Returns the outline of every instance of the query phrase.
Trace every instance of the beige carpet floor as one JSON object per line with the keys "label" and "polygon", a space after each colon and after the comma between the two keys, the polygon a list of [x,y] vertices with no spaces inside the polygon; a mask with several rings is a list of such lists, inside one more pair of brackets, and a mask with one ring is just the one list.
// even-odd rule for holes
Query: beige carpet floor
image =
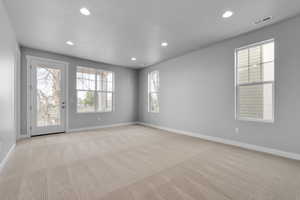
{"label": "beige carpet floor", "polygon": [[15,150],[0,175],[0,200],[125,200],[227,200],[231,199],[238,200],[300,200],[300,162],[242,149],[166,132],[137,125],[83,132],[38,137],[18,142]]}

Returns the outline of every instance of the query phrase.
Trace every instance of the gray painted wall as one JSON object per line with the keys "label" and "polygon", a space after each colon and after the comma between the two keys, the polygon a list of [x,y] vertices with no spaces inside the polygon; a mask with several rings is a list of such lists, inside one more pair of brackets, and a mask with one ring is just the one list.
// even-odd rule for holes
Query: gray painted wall
{"label": "gray painted wall", "polygon": [[15,38],[15,34],[12,28],[6,12],[2,1],[0,0],[0,24],[1,28],[0,35],[0,163],[8,152],[16,140],[15,119],[15,110],[14,106],[15,86],[14,82],[15,70],[16,53],[18,46]]}
{"label": "gray painted wall", "polygon": [[[26,87],[27,79],[27,75],[26,71],[27,65],[26,56],[28,55],[64,61],[69,63],[69,89],[68,87],[69,95],[69,107],[68,111],[69,115],[69,128],[72,129],[88,127],[107,125],[121,123],[132,122],[137,121],[137,111],[136,106],[138,102],[138,73],[136,70],[102,63],[94,62],[82,59],[66,56],[28,48],[22,47],[21,50],[22,59],[21,78],[21,120],[22,118],[21,127],[21,133],[26,135],[27,129],[27,91]],[[107,70],[115,72],[115,111],[110,113],[76,113],[76,66],[84,66]]]}
{"label": "gray painted wall", "polygon": [[[218,43],[208,47],[144,69],[139,72],[139,120],[143,122],[175,129],[193,132],[261,146],[300,154],[300,134],[299,130],[300,118],[300,16],[265,28],[260,30]],[[275,123],[244,122],[235,120],[234,75],[234,49],[249,44],[269,39],[274,37],[276,45],[275,71],[276,75],[275,92]],[[147,112],[147,73],[153,70],[159,70],[160,74],[160,113],[156,114]],[[239,134],[235,133],[235,128],[239,128]]]}

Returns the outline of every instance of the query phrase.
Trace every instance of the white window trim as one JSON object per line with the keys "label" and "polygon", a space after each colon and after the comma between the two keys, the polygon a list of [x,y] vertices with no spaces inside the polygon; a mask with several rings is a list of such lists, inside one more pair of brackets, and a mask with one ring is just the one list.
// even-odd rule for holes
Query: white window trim
{"label": "white window trim", "polygon": [[[94,114],[107,113],[111,113],[115,111],[115,72],[107,70],[99,69],[91,67],[81,66],[77,66],[76,69],[76,79],[75,83],[76,99],[76,114]],[[88,68],[93,69],[97,72],[108,72],[112,73],[112,90],[111,92],[109,91],[97,90],[97,76],[95,76],[95,90],[91,90],[77,89],[77,68],[79,67],[84,68]],[[78,91],[89,91],[94,92],[95,98],[95,111],[83,112],[78,111]],[[112,93],[112,110],[110,111],[98,111],[98,97],[97,93],[99,92],[102,92]]]}
{"label": "white window trim", "polygon": [[[267,123],[274,123],[275,121],[275,91],[276,71],[276,46],[275,39],[273,38],[271,39],[270,39],[254,43],[244,46],[235,49],[234,55],[235,65],[234,70],[235,82],[234,80],[235,88],[235,120],[242,121],[254,122]],[[269,43],[274,41],[274,62],[273,60],[274,66],[274,81],[266,81],[250,83],[242,84],[238,84],[238,72],[237,74],[238,69],[237,52],[239,51],[253,47]],[[261,119],[247,118],[239,117],[239,111],[238,92],[238,88],[239,86],[263,84],[268,84],[272,83],[272,120],[265,120]]]}
{"label": "white window trim", "polygon": [[[151,113],[159,113],[160,111],[160,103],[159,103],[159,107],[158,111],[153,111],[150,109],[151,103],[151,94],[157,94],[158,98],[158,103],[160,98],[160,78],[159,71],[157,70],[153,70],[155,71],[148,72],[148,95],[147,93],[148,97],[148,112]],[[158,80],[159,90],[156,92],[151,92],[150,87],[150,77],[153,72],[154,74],[154,72],[158,73]]]}

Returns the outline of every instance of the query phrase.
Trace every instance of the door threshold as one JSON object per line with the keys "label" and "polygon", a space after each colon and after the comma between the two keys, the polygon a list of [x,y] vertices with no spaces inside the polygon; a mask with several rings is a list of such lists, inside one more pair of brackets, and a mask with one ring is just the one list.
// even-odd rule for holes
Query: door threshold
{"label": "door threshold", "polygon": [[59,134],[66,133],[66,131],[61,132],[49,133],[45,134],[33,135],[30,137],[37,137],[46,136]]}

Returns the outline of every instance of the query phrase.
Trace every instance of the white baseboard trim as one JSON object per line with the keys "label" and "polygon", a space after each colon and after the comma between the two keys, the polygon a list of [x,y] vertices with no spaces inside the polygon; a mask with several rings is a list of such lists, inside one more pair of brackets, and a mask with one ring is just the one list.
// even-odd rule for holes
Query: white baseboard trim
{"label": "white baseboard trim", "polygon": [[190,136],[210,141],[239,147],[245,149],[261,152],[278,156],[295,160],[300,160],[300,154],[292,153],[265,147],[254,145],[236,141],[221,138],[217,137],[200,134],[181,130],[174,129],[166,127],[150,124],[142,122],[138,122],[138,124],[167,131],[172,132],[178,134]]}
{"label": "white baseboard trim", "polygon": [[97,126],[87,127],[72,129],[67,130],[66,132],[68,133],[72,132],[76,132],[85,131],[98,129],[109,128],[124,126],[133,125],[138,124],[138,122],[125,122],[127,123],[123,123],[113,124],[107,125]]}
{"label": "white baseboard trim", "polygon": [[5,165],[8,160],[10,155],[13,151],[16,145],[17,144],[13,144],[3,159],[0,163],[0,174],[3,169]]}
{"label": "white baseboard trim", "polygon": [[30,138],[30,135],[29,137],[26,133],[26,135],[18,135],[17,137],[17,141],[24,139]]}
{"label": "white baseboard trim", "polygon": [[[76,132],[92,130],[105,128],[109,128],[123,126],[134,125],[139,123],[137,122],[125,122],[127,123],[122,123],[106,125],[98,126],[86,127],[71,129],[66,130],[66,133]],[[17,141],[28,138],[30,138],[30,135],[29,137],[26,133],[26,135],[20,135],[17,137]]]}

